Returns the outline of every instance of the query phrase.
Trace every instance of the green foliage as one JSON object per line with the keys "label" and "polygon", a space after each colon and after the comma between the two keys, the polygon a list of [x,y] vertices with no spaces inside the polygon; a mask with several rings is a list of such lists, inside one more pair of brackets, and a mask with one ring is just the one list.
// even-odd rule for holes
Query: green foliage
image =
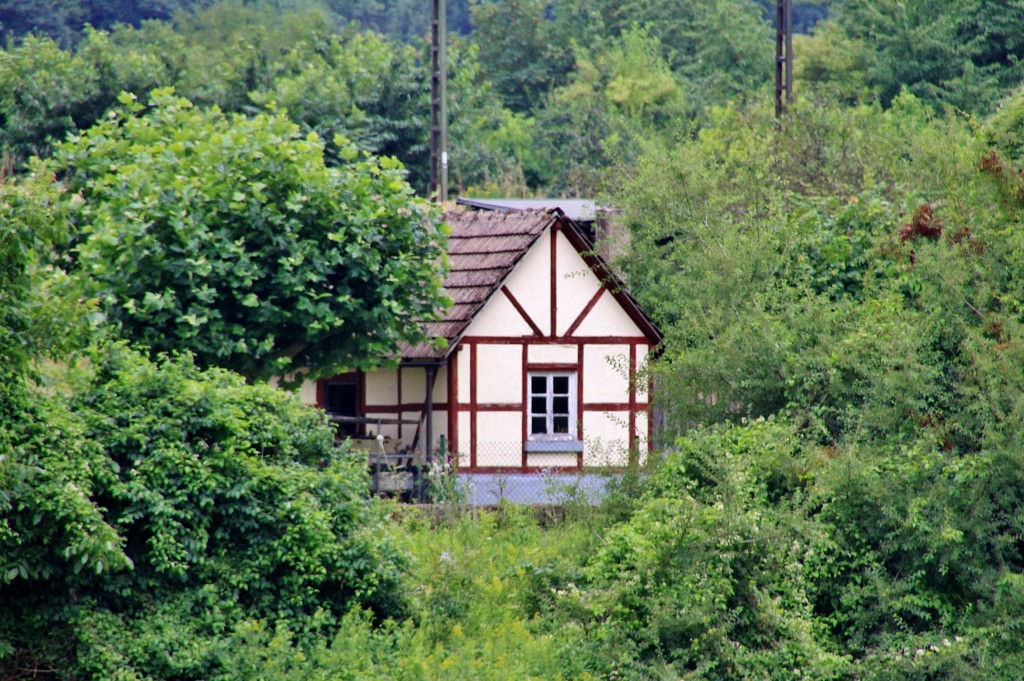
{"label": "green foliage", "polygon": [[670,0],[567,0],[559,3],[556,11],[558,34],[575,38],[580,45],[591,47],[612,43],[638,27],[646,28],[661,47],[661,57],[667,61],[673,73],[686,84],[687,94],[698,108],[720,105],[737,96],[753,92],[767,84],[771,75],[772,43],[769,26],[758,7],[747,0],[718,0],[691,2],[681,5]]}
{"label": "green foliage", "polygon": [[947,104],[972,112],[988,112],[1002,95],[1002,90],[1020,81],[1020,58],[1024,53],[1021,28],[1024,24],[1024,4],[1014,1],[997,5],[977,0],[958,4],[937,6],[932,2],[914,0],[909,2],[849,0],[837,4],[836,20],[846,36],[855,41],[871,55],[863,61],[866,83],[876,90],[884,104],[890,102],[904,89],[936,107]]}
{"label": "green foliage", "polygon": [[176,12],[188,9],[198,4],[195,0],[45,0],[19,0],[6,3],[0,11],[0,36],[7,42],[13,42],[13,38],[22,38],[30,34],[49,37],[66,46],[76,44],[81,37],[84,26],[90,26],[99,29],[109,29],[116,24],[128,24],[137,25],[143,21],[155,19],[168,19]]}
{"label": "green foliage", "polygon": [[[621,265],[632,290],[667,335],[653,373],[669,454],[651,471],[624,477],[600,512],[581,496],[543,529],[533,514],[510,507],[438,519],[394,508],[382,526],[363,497],[363,465],[334,449],[321,417],[269,388],[194,366],[229,364],[255,378],[308,364],[323,368],[389,353],[412,318],[427,318],[436,302],[437,217],[411,199],[396,162],[353,155],[353,145],[404,161],[413,187],[426,183],[427,51],[336,23],[350,17],[407,41],[422,38],[427,11],[407,1],[220,3],[174,20],[71,35],[89,3],[58,3],[38,26],[61,42],[28,37],[0,55],[0,445],[0,676],[53,668],[66,678],[466,679],[715,678],[957,679],[1021,677],[1024,365],[1024,258],[1019,96],[1021,3],[843,2],[797,46],[798,98],[778,121],[770,108],[770,3],[573,0],[475,4],[476,33],[451,43],[452,185],[487,192],[589,194],[611,185],[630,241]],[[119,345],[76,359],[98,305],[128,333],[160,349],[194,348],[199,359],[145,359]],[[70,134],[58,164],[21,163]],[[146,109],[126,96],[168,85],[197,106],[158,90]],[[956,111],[985,113],[1003,104],[984,124]],[[128,17],[131,3],[106,3]],[[7,31],[22,26],[0,10]]]}
{"label": "green foliage", "polygon": [[229,666],[239,671],[239,678],[292,679],[303,678],[420,680],[424,678],[510,680],[517,679],[595,679],[601,677],[589,671],[580,627],[554,615],[559,603],[578,591],[572,581],[583,576],[577,567],[595,538],[584,525],[562,524],[545,529],[539,526],[532,509],[502,508],[495,512],[472,513],[435,523],[415,509],[394,513],[387,535],[411,556],[406,582],[410,586],[412,619],[375,626],[368,614],[353,610],[342,619],[337,635],[302,655],[291,645],[287,634],[260,624],[236,634]]}
{"label": "green foliage", "polygon": [[[657,380],[671,398],[665,404],[669,428],[683,430],[695,423],[773,414],[785,409],[828,442],[855,431],[893,436],[915,430],[914,421],[935,409],[952,409],[950,390],[965,370],[956,348],[967,335],[983,332],[978,310],[991,309],[992,288],[1006,280],[1002,255],[988,261],[996,265],[989,276],[977,272],[977,255],[988,229],[1001,230],[986,207],[998,199],[976,166],[982,149],[957,119],[936,119],[912,97],[902,97],[889,112],[873,107],[842,108],[815,100],[798,102],[780,127],[762,109],[716,111],[714,124],[674,149],[652,149],[642,159],[620,198],[633,241],[624,264],[632,289],[667,332],[665,354]],[[939,221],[947,226],[938,242],[904,242],[902,234],[922,203],[941,207]],[[978,433],[974,419],[964,430]]]}
{"label": "green foliage", "polygon": [[581,601],[593,628],[590,638],[602,643],[603,675],[621,678],[648,678],[651,669],[662,669],[661,674],[705,679],[748,678],[788,678],[794,668],[808,678],[839,678],[850,662],[830,649],[827,632],[816,620],[799,567],[820,538],[820,530],[802,517],[801,455],[792,429],[773,422],[756,422],[740,427],[726,427],[692,433],[676,443],[676,449],[656,474],[640,507],[629,521],[614,527],[588,569],[592,583]]}
{"label": "green foliage", "polygon": [[422,339],[421,323],[434,317],[442,303],[438,270],[444,241],[437,214],[412,196],[396,160],[361,157],[343,140],[338,146],[349,161],[337,170],[323,165],[323,144],[312,134],[303,139],[290,121],[267,113],[248,118],[199,109],[165,91],[155,91],[148,111],[125,96],[126,108],[62,147],[58,166],[69,174],[69,191],[80,197],[75,216],[81,235],[75,253],[80,276],[101,298],[103,309],[125,336],[155,352],[190,349],[202,366],[226,366],[256,379],[308,367],[313,374],[378,362],[396,351],[398,342]]}
{"label": "green foliage", "polygon": [[256,618],[277,622],[304,642],[331,630],[354,603],[374,610],[379,617],[401,615],[402,606],[396,592],[399,565],[392,548],[375,537],[361,461],[334,448],[332,432],[321,414],[301,405],[294,397],[267,386],[246,386],[239,377],[220,370],[201,372],[187,357],[155,363],[116,345],[94,352],[67,396],[34,397],[35,413],[14,434],[16,448],[0,459],[2,494],[0,619],[1,665],[17,664],[19,656],[37,656],[50,666],[77,678],[212,678],[231,671],[223,662],[233,631]]}
{"label": "green foliage", "polygon": [[[310,0],[315,4],[323,4],[333,14],[340,26],[350,22],[358,22],[361,26],[387,36],[393,40],[411,43],[425,39],[429,33],[432,14],[430,4],[414,0]],[[473,28],[470,20],[472,0],[446,0],[448,29],[451,34],[467,35]]]}
{"label": "green foliage", "polygon": [[518,0],[510,3],[490,2],[478,2],[472,7],[473,37],[480,50],[481,79],[490,83],[507,108],[516,113],[526,113],[536,109],[550,90],[564,83],[572,62],[571,51],[565,42],[552,40],[551,35],[558,29],[549,16],[549,3],[544,0]]}
{"label": "green foliage", "polygon": [[863,43],[845,34],[835,21],[826,21],[816,27],[813,36],[794,36],[794,53],[800,57],[794,60],[794,74],[795,86],[799,92],[806,87],[815,88],[837,99],[851,104],[864,100],[870,100],[874,97],[867,83],[867,74],[870,53]]}
{"label": "green foliage", "polygon": [[72,55],[62,50],[51,40],[32,37],[16,48],[0,53],[0,147],[21,162],[34,155],[47,153],[52,142],[61,139],[68,130],[74,129],[76,116],[82,119],[100,96],[95,70],[82,56]]}
{"label": "green foliage", "polygon": [[53,319],[54,315],[66,314],[70,317],[70,310],[58,300],[48,300],[45,282],[52,264],[51,248],[66,240],[65,213],[59,199],[60,192],[51,173],[38,166],[31,175],[18,179],[0,177],[0,362],[7,377],[3,384],[20,379],[30,362],[44,356],[49,347],[63,347],[63,342],[71,331],[71,320]]}
{"label": "green foliage", "polygon": [[418,186],[425,185],[426,128],[413,111],[427,109],[427,91],[414,66],[418,52],[410,47],[391,44],[378,36],[366,33],[324,41],[312,54],[304,42],[280,59],[280,72],[265,89],[249,94],[254,103],[281,107],[306,130],[315,132],[327,142],[328,163],[335,165],[342,161],[339,150],[331,141],[338,135],[349,137],[359,147],[378,154],[400,157],[412,166],[411,181]]}
{"label": "green foliage", "polygon": [[[933,114],[925,102],[904,93],[885,110],[875,106],[844,107],[811,98],[797,102],[778,125],[761,108],[716,110],[710,124],[674,149],[649,150],[619,197],[633,239],[624,263],[633,289],[666,330],[665,350],[655,372],[668,432],[681,437],[644,503],[602,556],[610,640],[628,642],[618,654],[622,667],[641,677],[658,664],[677,665],[699,678],[733,674],[771,678],[792,663],[782,655],[807,655],[796,669],[827,661],[818,674],[854,678],[1010,678],[1018,671],[1017,654],[993,626],[1013,606],[1021,561],[1016,473],[1021,411],[1019,262],[1020,180],[1013,166],[985,147],[973,121]],[[746,511],[773,539],[741,534],[750,544],[731,545],[720,527],[742,530]],[[752,589],[800,606],[767,619],[760,596],[729,600]],[[777,621],[794,622],[781,633],[744,626]],[[785,631],[794,631],[806,624],[800,647],[788,647]],[[729,613],[728,623],[701,634],[719,613]],[[714,554],[700,558],[700,540],[717,542]],[[704,649],[725,632],[736,632],[721,648]],[[763,416],[773,425],[725,425]],[[763,639],[781,644],[767,652],[749,646]],[[799,553],[785,554],[789,539],[802,542]],[[675,613],[702,613],[696,625]],[[771,571],[788,574],[780,584],[769,581]],[[676,536],[691,543],[670,552]],[[722,671],[707,659],[733,665]]]}
{"label": "green foliage", "polygon": [[1004,157],[1016,166],[1018,170],[1024,169],[1024,89],[1012,95],[1000,104],[999,108],[988,120],[983,132],[985,141],[995,149]]}

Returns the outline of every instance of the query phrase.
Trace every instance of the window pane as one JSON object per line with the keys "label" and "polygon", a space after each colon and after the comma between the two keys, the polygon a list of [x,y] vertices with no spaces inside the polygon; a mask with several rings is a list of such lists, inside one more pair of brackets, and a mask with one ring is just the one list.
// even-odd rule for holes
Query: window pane
{"label": "window pane", "polygon": [[531,418],[531,433],[536,434],[547,434],[546,418],[542,416]]}
{"label": "window pane", "polygon": [[547,410],[547,399],[543,396],[536,396],[531,398],[531,412],[534,414],[545,414]]}
{"label": "window pane", "polygon": [[349,416],[356,416],[358,411],[358,391],[356,383],[345,383],[337,382],[327,384],[325,410],[331,414]]}
{"label": "window pane", "polygon": [[547,376],[531,376],[531,393],[538,394],[546,394],[547,390]]}
{"label": "window pane", "polygon": [[555,416],[553,419],[554,433],[567,433],[569,432],[568,428],[569,420],[568,416]]}
{"label": "window pane", "polygon": [[569,390],[569,376],[555,376],[553,379],[553,393],[558,394],[568,394]]}
{"label": "window pane", "polygon": [[552,414],[563,414],[567,415],[569,412],[569,400],[568,395],[564,397],[553,397],[553,403]]}

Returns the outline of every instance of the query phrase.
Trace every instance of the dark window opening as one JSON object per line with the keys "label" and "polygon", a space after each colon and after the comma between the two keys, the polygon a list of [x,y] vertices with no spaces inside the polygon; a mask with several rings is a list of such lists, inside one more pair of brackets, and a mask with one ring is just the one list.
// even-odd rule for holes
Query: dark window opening
{"label": "dark window opening", "polygon": [[[358,385],[355,381],[349,382],[336,381],[327,383],[326,388],[326,398],[325,409],[331,416],[345,416],[354,417],[359,416],[359,396]],[[338,423],[338,433],[342,435],[355,436],[359,434],[359,424],[353,423]]]}

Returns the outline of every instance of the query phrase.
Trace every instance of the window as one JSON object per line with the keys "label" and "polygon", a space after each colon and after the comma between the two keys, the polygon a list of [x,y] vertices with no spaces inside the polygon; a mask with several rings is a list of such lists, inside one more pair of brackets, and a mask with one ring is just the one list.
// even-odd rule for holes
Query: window
{"label": "window", "polygon": [[577,431],[576,400],[576,374],[572,372],[555,372],[551,373],[529,373],[529,411],[528,416],[530,440],[564,440],[575,439]]}
{"label": "window", "polygon": [[[326,382],[324,394],[324,408],[331,416],[352,417],[359,417],[359,387],[357,381],[354,377],[350,379],[332,379]],[[359,434],[359,426],[355,423],[339,423],[338,428],[339,435],[355,436]]]}

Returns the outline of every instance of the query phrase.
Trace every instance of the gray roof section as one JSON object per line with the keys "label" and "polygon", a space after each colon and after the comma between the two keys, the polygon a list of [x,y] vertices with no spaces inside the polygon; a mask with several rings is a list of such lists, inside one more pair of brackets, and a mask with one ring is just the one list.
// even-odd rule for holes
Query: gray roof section
{"label": "gray roof section", "polygon": [[480,199],[465,197],[459,197],[456,203],[480,210],[509,212],[510,211],[561,209],[565,216],[576,222],[592,222],[596,220],[598,211],[604,208],[590,199],[569,199],[551,198],[517,199],[508,198]]}

